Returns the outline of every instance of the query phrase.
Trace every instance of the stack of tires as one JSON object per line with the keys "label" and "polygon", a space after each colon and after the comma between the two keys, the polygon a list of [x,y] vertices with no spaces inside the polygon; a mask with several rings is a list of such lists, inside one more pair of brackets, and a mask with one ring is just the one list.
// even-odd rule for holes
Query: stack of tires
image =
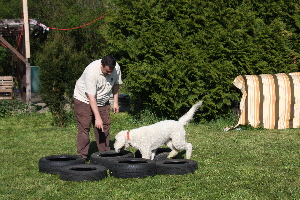
{"label": "stack of tires", "polygon": [[128,151],[122,151],[118,154],[113,150],[93,153],[90,158],[90,164],[87,164],[85,160],[79,156],[75,155],[55,155],[43,157],[39,161],[39,171],[41,172],[53,174],[60,174],[60,179],[67,181],[98,181],[104,179],[109,175],[116,178],[144,178],[150,176],[165,174],[176,175],[181,175],[193,172],[198,169],[198,165],[196,161],[188,159],[166,159],[171,149],[165,148],[158,149],[154,160],[141,158],[141,154],[137,151],[135,155]]}

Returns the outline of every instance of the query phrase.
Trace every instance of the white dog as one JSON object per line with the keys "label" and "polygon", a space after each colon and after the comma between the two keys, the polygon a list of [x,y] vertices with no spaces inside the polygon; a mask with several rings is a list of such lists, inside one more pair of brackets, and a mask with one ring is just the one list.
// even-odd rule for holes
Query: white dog
{"label": "white dog", "polygon": [[192,144],[186,142],[185,138],[186,134],[184,127],[192,118],[197,109],[202,105],[202,101],[199,101],[184,115],[177,121],[173,120],[169,120],[161,121],[157,123],[147,126],[142,127],[128,131],[122,131],[118,133],[115,137],[115,141],[114,146],[116,152],[118,152],[122,149],[125,149],[131,146],[140,150],[143,159],[144,158],[153,160],[157,149],[164,144],[168,146],[172,150],[168,156],[169,159],[177,155],[180,150],[186,150],[186,159],[190,159],[192,152]]}

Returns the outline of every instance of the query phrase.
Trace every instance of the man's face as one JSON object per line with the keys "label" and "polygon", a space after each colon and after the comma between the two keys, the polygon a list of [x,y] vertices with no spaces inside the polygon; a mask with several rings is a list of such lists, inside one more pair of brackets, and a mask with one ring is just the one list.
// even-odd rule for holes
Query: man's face
{"label": "man's face", "polygon": [[115,69],[110,69],[109,66],[105,66],[103,67],[102,63],[101,65],[101,70],[104,75],[105,76],[110,75],[113,71]]}

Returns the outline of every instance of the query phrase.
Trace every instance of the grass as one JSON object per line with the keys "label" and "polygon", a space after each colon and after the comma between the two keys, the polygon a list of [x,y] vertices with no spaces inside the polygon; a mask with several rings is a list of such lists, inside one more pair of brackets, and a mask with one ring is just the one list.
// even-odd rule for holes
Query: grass
{"label": "grass", "polygon": [[[198,162],[199,168],[194,174],[178,175],[159,175],[142,179],[118,179],[110,176],[100,181],[94,182],[69,182],[60,180],[59,175],[46,174],[38,172],[38,162],[41,157],[60,154],[76,154],[76,122],[66,128],[60,128],[52,126],[52,120],[50,112],[45,114],[35,114],[9,117],[0,119],[0,133],[1,137],[0,144],[0,199],[101,199],[105,200],[116,199],[186,199],[300,199],[300,171],[299,162],[300,129],[273,130],[253,129],[236,130],[225,132],[221,129],[233,123],[228,121],[220,121],[204,124],[190,124],[186,126],[187,140],[192,143],[194,147],[192,159]],[[112,115],[112,126],[111,133],[112,141],[115,134],[121,130],[134,128],[151,123],[153,120],[146,117],[140,122],[131,118],[127,113]],[[92,132],[91,137],[94,142]]]}

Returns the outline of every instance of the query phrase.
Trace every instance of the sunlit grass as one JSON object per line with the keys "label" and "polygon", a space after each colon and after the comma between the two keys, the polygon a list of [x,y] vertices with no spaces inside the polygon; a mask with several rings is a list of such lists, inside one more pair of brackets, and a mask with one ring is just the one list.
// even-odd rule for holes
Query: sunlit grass
{"label": "sunlit grass", "polygon": [[[192,159],[198,161],[199,169],[193,174],[179,175],[159,175],[142,179],[118,179],[110,176],[100,181],[94,182],[69,182],[60,180],[59,175],[46,174],[38,172],[38,162],[41,157],[60,154],[76,154],[76,123],[72,123],[66,128],[60,128],[52,126],[51,114],[35,114],[24,116],[16,116],[0,119],[0,156],[1,165],[0,172],[0,199],[300,199],[300,184],[299,177],[300,173],[299,162],[300,129],[275,130],[253,129],[236,130],[225,132],[221,128],[232,125],[230,120],[222,120],[205,124],[190,124],[186,126],[187,140],[194,145]],[[115,134],[122,130],[129,130],[144,125],[153,121],[153,117],[146,117],[140,122],[125,113],[120,113],[116,115],[112,114],[111,141]],[[94,140],[92,132],[90,140]]]}

